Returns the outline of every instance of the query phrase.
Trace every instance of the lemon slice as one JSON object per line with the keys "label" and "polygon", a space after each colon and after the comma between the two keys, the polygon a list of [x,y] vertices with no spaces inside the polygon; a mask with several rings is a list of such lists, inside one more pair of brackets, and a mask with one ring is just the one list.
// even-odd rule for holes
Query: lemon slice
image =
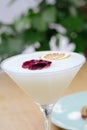
{"label": "lemon slice", "polygon": [[52,61],[65,59],[71,56],[69,55],[71,54],[61,53],[51,53],[47,54],[41,57],[40,58],[44,60],[48,60]]}

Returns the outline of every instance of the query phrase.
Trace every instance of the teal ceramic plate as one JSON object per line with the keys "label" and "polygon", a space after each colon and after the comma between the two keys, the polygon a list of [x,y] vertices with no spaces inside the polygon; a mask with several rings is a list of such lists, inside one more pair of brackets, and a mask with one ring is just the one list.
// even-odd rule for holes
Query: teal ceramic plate
{"label": "teal ceramic plate", "polygon": [[85,128],[85,122],[81,117],[81,110],[83,106],[87,106],[87,92],[80,92],[82,93],[71,94],[73,95],[65,96],[65,97],[60,99],[55,105],[54,107],[51,115],[51,119],[52,123],[53,123],[57,126],[58,126],[67,130],[85,130],[85,129],[87,130],[87,128]]}

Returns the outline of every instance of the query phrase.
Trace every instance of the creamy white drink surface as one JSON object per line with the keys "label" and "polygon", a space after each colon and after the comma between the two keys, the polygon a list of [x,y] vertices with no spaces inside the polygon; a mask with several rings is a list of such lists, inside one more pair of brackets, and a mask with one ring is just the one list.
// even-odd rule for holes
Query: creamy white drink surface
{"label": "creamy white drink surface", "polygon": [[[23,62],[33,59],[39,59],[42,58],[43,60],[45,55],[49,54],[58,53],[56,52],[51,52],[47,51],[45,52],[38,52],[31,54],[33,53],[29,54],[19,55],[16,57],[15,55],[13,58],[9,58],[9,61],[7,58],[7,63],[6,61],[4,65],[3,63],[3,68],[9,71],[20,73],[44,73],[49,72],[60,71],[62,70],[71,68],[79,65],[83,63],[85,59],[83,56],[76,53],[69,53],[61,52],[63,53],[67,56],[63,59],[61,58],[58,60],[50,60],[48,61],[52,61],[52,65],[49,67],[45,69],[45,68],[41,70],[37,70],[35,71],[24,69],[21,67],[23,63]],[[47,60],[49,59],[44,59],[46,60]]]}

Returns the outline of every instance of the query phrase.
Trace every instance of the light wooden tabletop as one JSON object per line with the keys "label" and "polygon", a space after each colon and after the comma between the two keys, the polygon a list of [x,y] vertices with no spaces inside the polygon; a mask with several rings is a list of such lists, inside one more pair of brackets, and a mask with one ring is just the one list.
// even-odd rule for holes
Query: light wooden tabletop
{"label": "light wooden tabletop", "polygon": [[[44,120],[42,114],[39,109],[35,104],[32,98],[28,96],[12,81],[5,73],[1,73],[0,76],[0,130],[45,130],[44,124]],[[87,64],[86,62],[80,71],[72,82],[68,89],[65,92],[63,96],[66,95],[77,92],[83,91],[87,91]],[[52,124],[51,126],[51,130],[61,130],[63,129],[59,128]]]}

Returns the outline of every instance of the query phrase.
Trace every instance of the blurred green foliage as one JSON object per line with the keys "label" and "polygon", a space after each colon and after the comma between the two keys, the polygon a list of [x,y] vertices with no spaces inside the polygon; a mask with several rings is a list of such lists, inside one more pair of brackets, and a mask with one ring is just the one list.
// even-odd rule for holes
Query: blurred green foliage
{"label": "blurred green foliage", "polygon": [[[37,50],[35,51],[44,50],[48,50],[50,49],[49,42],[52,36],[56,36],[57,38],[57,42],[59,41],[57,36],[60,34],[68,37],[70,42],[73,42],[76,46],[76,47],[75,51],[85,53],[85,52],[87,45],[87,19],[85,15],[84,14],[84,8],[86,5],[87,0],[83,0],[85,4],[84,6],[79,6],[79,0],[55,0],[55,3],[53,4],[46,4],[48,3],[44,0],[42,0],[38,6],[38,10],[36,12],[35,9],[29,9],[27,13],[28,14],[23,15],[13,23],[9,25],[8,25],[1,23],[0,24],[1,33],[0,34],[0,54],[1,60],[7,57],[17,54],[21,53],[26,46],[27,45],[35,44],[37,41],[40,42],[40,47],[35,49]],[[66,33],[58,32],[56,29],[50,28],[50,24],[52,23],[58,24],[60,25],[66,29]]]}

